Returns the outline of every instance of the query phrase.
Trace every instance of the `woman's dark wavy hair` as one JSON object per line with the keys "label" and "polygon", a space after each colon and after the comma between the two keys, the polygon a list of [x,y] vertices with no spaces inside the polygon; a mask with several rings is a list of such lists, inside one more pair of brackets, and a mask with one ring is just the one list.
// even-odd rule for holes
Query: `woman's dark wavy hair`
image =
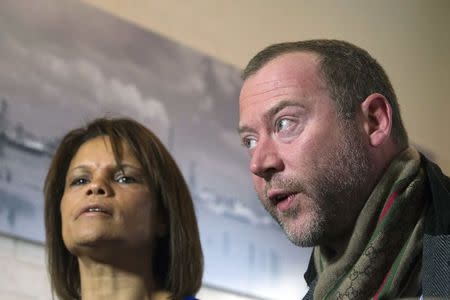
{"label": "woman's dark wavy hair", "polygon": [[201,285],[203,270],[203,256],[200,242],[198,226],[191,196],[186,183],[175,161],[159,139],[149,130],[134,120],[123,118],[108,119],[104,118],[98,118],[84,127],[73,129],[64,136],[53,157],[44,185],[45,209],[46,244],[49,276],[53,290],[60,299],[81,299],[80,275],[77,257],[73,256],[65,247],[62,237],[62,230],[60,204],[64,192],[66,175],[71,161],[82,144],[89,140],[99,136],[106,136],[110,138],[115,159],[119,163],[122,156],[122,142],[126,142],[135,158],[139,161],[144,171],[144,175],[162,214],[166,218],[169,227],[168,234],[157,241],[153,261],[153,273],[164,289],[170,292],[173,299],[180,299],[184,296],[195,295]]}

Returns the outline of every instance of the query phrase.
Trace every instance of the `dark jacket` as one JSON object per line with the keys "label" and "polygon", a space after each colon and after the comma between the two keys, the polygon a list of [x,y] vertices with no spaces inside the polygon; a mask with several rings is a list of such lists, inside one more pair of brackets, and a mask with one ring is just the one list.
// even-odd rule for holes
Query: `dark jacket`
{"label": "dark jacket", "polygon": [[[431,204],[426,216],[424,228],[422,266],[422,292],[423,296],[430,296],[439,297],[450,296],[450,178],[443,174],[440,168],[435,164],[422,155],[422,162],[427,175],[427,194],[432,196],[426,198],[431,200]],[[317,277],[313,257],[311,257],[307,270],[304,277],[309,287],[308,293],[304,296],[303,300],[313,299],[313,295]]]}

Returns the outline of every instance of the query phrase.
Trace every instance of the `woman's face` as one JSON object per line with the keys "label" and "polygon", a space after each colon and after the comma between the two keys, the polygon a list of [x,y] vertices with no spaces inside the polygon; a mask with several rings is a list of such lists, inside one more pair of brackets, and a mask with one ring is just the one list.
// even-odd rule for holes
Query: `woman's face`
{"label": "woman's face", "polygon": [[145,180],[141,165],[131,153],[127,144],[123,143],[123,155],[120,167],[116,163],[108,136],[100,136],[84,143],[79,149],[71,162],[66,176],[64,193],[60,205],[62,220],[62,232],[64,243],[70,252],[78,256],[83,255],[83,251],[95,249],[107,249],[112,253],[116,250],[148,250],[155,235],[163,231],[163,225],[157,221],[158,217],[156,205],[148,185]]}

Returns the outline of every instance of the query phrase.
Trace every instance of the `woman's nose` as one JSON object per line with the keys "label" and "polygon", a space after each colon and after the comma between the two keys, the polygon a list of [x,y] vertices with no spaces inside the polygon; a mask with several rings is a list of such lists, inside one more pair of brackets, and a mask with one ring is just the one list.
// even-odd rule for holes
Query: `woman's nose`
{"label": "woman's nose", "polygon": [[104,196],[110,196],[112,193],[112,189],[108,183],[104,180],[102,180],[98,179],[90,183],[90,184],[86,192],[87,195]]}

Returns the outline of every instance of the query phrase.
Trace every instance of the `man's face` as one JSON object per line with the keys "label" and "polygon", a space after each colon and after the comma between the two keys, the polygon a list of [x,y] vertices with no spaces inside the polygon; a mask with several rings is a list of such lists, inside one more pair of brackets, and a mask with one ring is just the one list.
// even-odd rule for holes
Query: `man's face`
{"label": "man's face", "polygon": [[277,220],[293,243],[300,246],[312,246],[321,244],[325,241],[332,242],[348,235],[368,195],[370,174],[369,157],[362,129],[355,121],[344,121],[338,117],[335,103],[330,97],[326,85],[317,73],[318,57],[311,53],[296,52],[282,55],[272,60],[244,82],[240,96],[240,121],[239,128],[242,144],[247,147],[250,155],[250,168],[256,192],[267,211]]}

